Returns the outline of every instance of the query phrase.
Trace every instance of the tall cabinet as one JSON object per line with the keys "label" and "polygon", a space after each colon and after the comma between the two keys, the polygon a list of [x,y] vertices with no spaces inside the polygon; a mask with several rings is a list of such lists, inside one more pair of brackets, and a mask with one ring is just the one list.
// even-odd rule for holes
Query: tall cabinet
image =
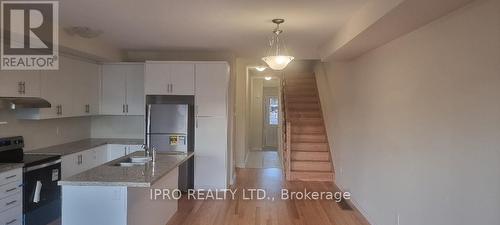
{"label": "tall cabinet", "polygon": [[225,63],[214,62],[212,63],[196,63],[195,100],[195,174],[195,188],[207,189],[208,188],[227,188],[228,160],[227,155],[228,132],[227,134],[228,119],[227,115],[228,105],[227,100],[229,77],[229,66]]}
{"label": "tall cabinet", "polygon": [[195,155],[194,176],[194,184],[195,188],[200,189],[227,188],[228,166],[228,146],[227,148],[228,138],[227,130],[228,122],[228,115],[227,117],[228,105],[227,98],[229,83],[229,65],[225,62],[175,62],[147,61],[145,71],[145,95],[195,95],[195,140],[194,151]]}

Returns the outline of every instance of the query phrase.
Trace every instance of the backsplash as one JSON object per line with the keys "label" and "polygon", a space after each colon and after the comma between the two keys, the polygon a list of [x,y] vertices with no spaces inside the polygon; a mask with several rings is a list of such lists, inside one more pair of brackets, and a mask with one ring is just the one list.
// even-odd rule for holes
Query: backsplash
{"label": "backsplash", "polygon": [[[30,150],[79,140],[89,138],[90,136],[90,117],[81,117],[57,119],[39,120],[20,120],[16,119],[15,111],[8,110],[0,110],[0,137],[15,136],[23,136],[25,140],[25,150]],[[6,124],[1,123],[6,121]]]}
{"label": "backsplash", "polygon": [[91,138],[131,138],[144,139],[145,116],[93,116],[91,122]]}

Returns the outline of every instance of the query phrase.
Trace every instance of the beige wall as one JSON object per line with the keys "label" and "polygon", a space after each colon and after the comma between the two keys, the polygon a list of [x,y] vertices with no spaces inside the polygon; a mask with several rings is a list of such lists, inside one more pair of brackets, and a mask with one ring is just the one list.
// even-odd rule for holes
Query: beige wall
{"label": "beige wall", "polygon": [[0,122],[7,122],[7,124],[1,125],[0,123],[0,137],[17,136],[23,136],[25,140],[25,150],[30,150],[79,140],[91,137],[90,136],[90,118],[86,117],[43,120],[17,120],[16,117],[15,111],[2,109],[0,112]]}
{"label": "beige wall", "polygon": [[420,225],[424,224],[445,225],[500,224],[500,103],[500,0],[478,0],[455,12],[349,62],[332,62],[316,65],[316,74],[336,168],[336,183],[344,189],[351,191],[357,205],[374,225],[394,225],[398,214],[401,225]]}

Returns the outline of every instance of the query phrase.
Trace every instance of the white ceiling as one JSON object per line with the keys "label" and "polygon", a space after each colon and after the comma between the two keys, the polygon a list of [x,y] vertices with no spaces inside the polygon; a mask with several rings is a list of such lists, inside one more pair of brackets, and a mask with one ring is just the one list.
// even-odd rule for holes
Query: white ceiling
{"label": "white ceiling", "polygon": [[282,18],[286,19],[283,29],[289,51],[299,59],[319,59],[318,47],[334,36],[339,29],[367,0],[142,0],[60,0],[60,23],[62,27],[71,26],[86,26],[104,31],[102,38],[121,49],[128,50],[192,50],[215,51],[230,51],[239,56],[254,57],[261,57],[265,52],[265,46],[270,33],[274,26],[270,20],[274,18]]}

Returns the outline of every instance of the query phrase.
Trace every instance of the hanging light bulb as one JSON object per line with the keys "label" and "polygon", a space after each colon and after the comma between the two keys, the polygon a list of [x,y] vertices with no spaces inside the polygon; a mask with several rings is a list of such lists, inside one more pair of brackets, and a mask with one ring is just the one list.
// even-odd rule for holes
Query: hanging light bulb
{"label": "hanging light bulb", "polygon": [[276,24],[276,28],[273,31],[274,35],[271,38],[269,42],[269,47],[268,51],[267,56],[262,58],[262,59],[271,69],[276,70],[282,70],[295,58],[289,55],[284,42],[280,35],[284,31],[279,29],[280,23],[284,23],[284,19],[273,19],[272,22]]}

